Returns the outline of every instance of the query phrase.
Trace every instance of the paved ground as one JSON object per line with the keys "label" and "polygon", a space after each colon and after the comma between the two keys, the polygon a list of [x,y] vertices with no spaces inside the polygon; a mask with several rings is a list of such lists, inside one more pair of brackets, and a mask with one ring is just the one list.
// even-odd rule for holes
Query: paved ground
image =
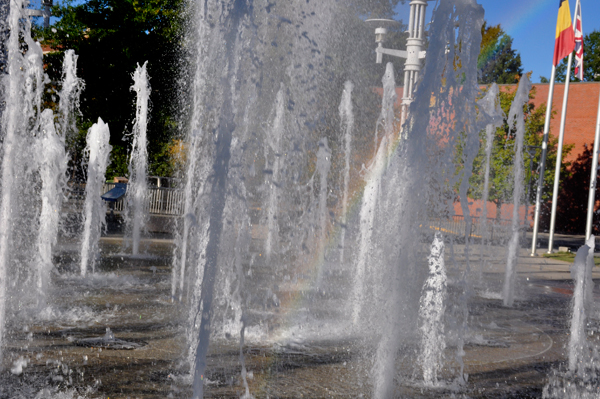
{"label": "paved ground", "polygon": [[[40,389],[91,391],[87,398],[137,397],[142,398],[189,397],[189,384],[181,367],[184,310],[170,300],[170,257],[173,240],[152,238],[141,242],[154,256],[138,259],[123,255],[122,237],[102,237],[103,257],[98,267],[103,273],[99,277],[57,276],[56,304],[48,317],[20,315],[27,323],[28,329],[20,328],[24,322],[15,323],[10,332],[11,339],[5,354],[5,371],[0,374],[0,398],[34,397]],[[447,265],[454,266],[447,308],[447,343],[439,387],[424,387],[416,363],[418,339],[405,338],[397,360],[398,384],[395,398],[541,398],[543,389],[566,362],[572,288],[570,263],[543,257],[544,247],[538,251],[540,256],[530,258],[528,248],[521,249],[517,267],[518,279],[515,306],[503,307],[500,294],[506,266],[506,246],[489,247],[483,257],[477,245],[471,247],[471,270],[481,274],[481,280],[473,279],[474,289],[467,305],[462,299],[462,287],[457,277],[464,263],[464,245],[455,244],[453,253],[447,248]],[[282,301],[279,306],[259,310],[272,329],[283,323],[305,323],[300,328],[286,328],[283,338],[264,341],[248,338],[243,348],[246,366],[249,371],[249,391],[256,398],[277,397],[281,398],[370,397],[370,363],[375,349],[369,340],[344,334],[330,336],[304,332],[335,327],[337,298],[310,292],[297,301]],[[239,398],[244,390],[241,379],[239,340],[235,337],[218,341],[211,347],[205,397]],[[102,336],[108,325],[119,339],[148,343],[143,349],[133,351],[92,349],[76,345],[78,339]],[[273,275],[256,263],[246,281],[249,287],[255,280],[258,288]],[[298,300],[306,287],[280,284],[276,295],[282,299],[291,293]],[[67,270],[77,249],[76,243],[65,243],[61,263]],[[30,361],[21,375],[13,374],[9,370],[21,356]],[[555,242],[567,243],[575,250],[584,237],[557,236]],[[589,323],[589,332],[600,331],[599,311]],[[460,336],[460,320],[468,308],[468,325]],[[600,267],[596,267],[592,276],[600,282]],[[469,380],[465,383],[456,383],[461,372]],[[331,275],[332,280],[343,282],[343,276]],[[257,298],[262,291],[255,287],[252,291]],[[596,303],[600,302],[600,290],[596,290]],[[464,354],[458,363],[457,352]],[[463,349],[457,346],[462,339]]]}
{"label": "paved ground", "polygon": [[[547,244],[548,234],[543,234],[540,238],[541,245],[536,252],[536,256],[530,256],[530,245],[524,246],[519,250],[519,256],[517,266],[518,279],[526,280],[572,280],[569,269],[573,262],[567,262],[543,256],[547,253]],[[486,262],[484,273],[490,275],[495,275],[498,277],[505,275],[507,247],[502,246],[491,248],[490,261]],[[555,248],[554,252],[556,254],[558,246],[565,246],[570,248],[571,252],[575,252],[584,243],[584,236],[579,236],[555,235]],[[593,279],[600,279],[600,267],[595,267],[593,273]],[[480,249],[475,245],[474,254],[471,258],[477,264],[477,252]],[[595,256],[600,256],[597,243],[597,247]]]}
{"label": "paved ground", "polygon": [[[529,254],[529,250],[522,249],[519,256],[517,272],[519,278],[523,278],[551,280],[562,280],[571,279],[569,269],[572,263],[566,262],[542,256],[547,252],[544,248],[537,251],[538,256],[532,257]],[[593,271],[593,279],[600,279],[600,267],[595,267]],[[504,270],[500,269],[498,273],[504,273]]]}
{"label": "paved ground", "polygon": [[[575,235],[555,234],[553,241],[553,249],[555,253],[558,248],[562,246],[571,248],[572,251],[574,251],[578,248],[585,243],[585,235]],[[549,233],[538,233],[538,253],[546,253],[548,249]],[[527,248],[531,248],[532,233],[528,232],[526,235],[526,240]],[[600,246],[597,242],[597,248]]]}

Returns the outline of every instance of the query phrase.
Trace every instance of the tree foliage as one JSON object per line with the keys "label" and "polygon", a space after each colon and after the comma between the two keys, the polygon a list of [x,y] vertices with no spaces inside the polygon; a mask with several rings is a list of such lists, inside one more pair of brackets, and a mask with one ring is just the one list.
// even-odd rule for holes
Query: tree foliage
{"label": "tree foliage", "polygon": [[[575,234],[585,234],[590,176],[593,155],[591,146],[585,145],[583,151],[572,164],[568,170],[561,173],[561,181],[559,187],[559,193],[557,201],[556,225],[558,233]],[[543,204],[542,213],[549,215],[551,211],[551,201]],[[539,226],[543,229],[549,229],[549,218],[543,218]],[[592,227],[594,234],[597,234],[600,228],[600,223],[597,217]],[[600,193],[596,192],[596,201],[600,200]]]}
{"label": "tree foliage", "polygon": [[53,14],[60,19],[50,28],[37,30],[38,37],[58,51],[46,56],[47,72],[53,82],[59,82],[63,51],[73,48],[78,56],[78,76],[85,80],[85,88],[81,100],[81,128],[84,129],[100,117],[109,125],[111,132],[111,143],[113,147],[111,173],[123,174],[126,170],[127,155],[130,143],[128,133],[131,129],[135,113],[135,93],[130,89],[133,84],[132,75],[137,65],[148,61],[148,70],[152,91],[150,96],[151,106],[148,129],[149,152],[151,160],[151,173],[168,160],[164,155],[163,147],[177,132],[176,114],[178,105],[177,88],[180,42],[182,24],[181,9],[184,0],[89,0],[79,5],[70,0],[66,0],[53,8]]}
{"label": "tree foliage", "polygon": [[6,40],[8,36],[8,29],[6,21],[8,14],[8,2],[2,2],[0,5],[0,75],[6,73],[6,59],[7,57]]}
{"label": "tree foliage", "polygon": [[[515,166],[514,154],[515,140],[513,135],[509,133],[509,127],[505,119],[504,125],[496,130],[493,141],[490,169],[488,200],[496,204],[498,213],[496,217],[500,217],[500,207],[511,200],[514,189],[513,182],[514,164]],[[528,200],[532,203],[535,199],[535,189],[538,183],[544,122],[546,109],[545,104],[537,108],[531,102],[523,106],[526,120],[526,129],[524,141],[525,150],[521,161],[525,167],[526,185],[531,177],[531,188]],[[480,150],[474,162],[473,174],[470,180],[470,187],[469,197],[475,199],[482,199],[485,174],[486,156],[485,152],[486,142],[486,132],[482,130]],[[544,177],[543,194],[543,200],[547,201],[551,195],[557,154],[557,145],[558,139],[550,136]],[[516,90],[516,85],[514,90],[504,90],[500,92],[500,103],[505,115],[508,115]],[[534,152],[532,172],[529,176],[530,158],[527,148],[538,147]],[[563,157],[571,151],[573,145],[565,145],[563,149]],[[565,173],[570,164],[564,162],[561,169]],[[535,97],[535,87],[530,94],[530,98]]]}
{"label": "tree foliage", "polygon": [[[596,81],[600,81],[600,31],[594,31],[584,36],[584,82]],[[558,66],[556,70],[556,82],[565,82],[566,71],[567,69],[568,57],[565,57]],[[580,80],[576,78],[574,69],[572,66],[571,75],[571,81],[575,82],[579,82]],[[574,61],[575,54],[573,54],[573,59]]]}
{"label": "tree foliage", "polygon": [[[190,3],[184,0],[87,0],[83,1],[63,0],[52,9],[58,20],[49,30],[38,29],[38,37],[59,51],[45,58],[55,95],[59,89],[61,66],[64,50],[73,48],[78,55],[78,75],[85,80],[86,88],[82,95],[79,144],[83,143],[86,129],[100,117],[111,126],[112,163],[108,174],[125,174],[130,139],[128,135],[134,116],[134,94],[130,89],[132,82],[131,76],[137,64],[147,61],[151,87],[151,112],[148,129],[149,152],[151,173],[163,175],[172,173],[177,163],[169,162],[181,136],[179,130],[185,117],[180,96],[189,97],[189,86],[181,83],[190,76],[185,76],[185,49],[182,38],[187,16],[183,8]],[[373,28],[363,22],[367,17],[393,18],[395,7],[406,0],[353,0],[342,3],[345,14],[335,20],[352,24],[352,31],[346,24],[343,28],[352,34],[352,40],[347,35],[340,45],[348,48],[347,57],[329,57],[333,79],[340,81],[337,86],[341,92],[344,80],[351,78],[358,86],[361,79],[371,88],[379,84],[386,64],[375,65],[375,44]],[[405,46],[404,26],[400,25],[397,29],[390,29],[387,45],[394,48]],[[393,60],[397,65],[398,84],[401,84],[403,60]],[[368,96],[377,96],[369,89]],[[83,146],[78,145],[75,152],[79,152]],[[287,7],[283,2],[279,7]]]}
{"label": "tree foliage", "polygon": [[499,24],[494,26],[488,26],[485,21],[482,27],[482,39],[480,56],[478,58],[478,64],[479,82],[483,84],[489,84],[493,83],[504,84],[508,84],[517,83],[520,77],[523,73],[520,54],[512,49],[513,38],[505,33]]}

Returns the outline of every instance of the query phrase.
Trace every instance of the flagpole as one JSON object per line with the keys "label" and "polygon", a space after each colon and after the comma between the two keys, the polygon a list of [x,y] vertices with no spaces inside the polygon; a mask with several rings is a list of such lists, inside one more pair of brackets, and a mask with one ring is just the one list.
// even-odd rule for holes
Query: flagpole
{"label": "flagpole", "polygon": [[[564,133],[566,120],[569,89],[570,83],[573,53],[572,50],[568,57],[568,64],[565,79],[565,84],[562,110],[558,145],[557,152],[557,157],[555,169],[555,175],[553,189],[552,204],[550,228],[549,234],[548,251],[547,253],[552,253],[555,227],[556,212],[558,199],[558,191],[560,179],[560,171],[562,163],[562,153],[564,137]],[[576,22],[578,7],[580,6],[579,1],[577,1],[574,15],[573,30],[576,30]]]}
{"label": "flagpole", "polygon": [[588,240],[592,233],[592,225],[595,201],[596,184],[598,165],[598,155],[600,144],[600,97],[599,99],[598,110],[596,127],[594,144],[592,165],[591,170],[590,185],[588,201],[588,206],[586,226],[586,240]]}
{"label": "flagpole", "polygon": [[553,190],[550,226],[548,248],[547,253],[552,253],[556,216],[558,197],[558,193],[560,178],[560,171],[562,163],[562,154],[564,138],[564,132],[566,120],[568,98],[569,90],[570,76],[572,60],[572,52],[569,56],[564,90],[563,103],[560,126],[559,138],[557,152]]}
{"label": "flagpole", "polygon": [[540,166],[540,171],[538,179],[538,183],[536,193],[536,200],[534,218],[533,234],[532,241],[531,256],[536,256],[537,237],[538,235],[541,206],[541,200],[544,181],[545,167],[547,155],[547,150],[549,134],[549,130],[552,112],[553,93],[554,89],[556,70],[556,66],[553,64],[551,73],[546,112],[543,136],[541,161]]}

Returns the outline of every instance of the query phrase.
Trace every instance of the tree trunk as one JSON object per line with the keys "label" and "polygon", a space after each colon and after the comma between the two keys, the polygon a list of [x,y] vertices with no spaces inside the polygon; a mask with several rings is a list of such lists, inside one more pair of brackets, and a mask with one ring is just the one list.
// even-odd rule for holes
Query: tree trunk
{"label": "tree trunk", "polygon": [[503,203],[501,199],[499,199],[495,201],[496,207],[496,222],[499,223],[501,218],[501,212]]}

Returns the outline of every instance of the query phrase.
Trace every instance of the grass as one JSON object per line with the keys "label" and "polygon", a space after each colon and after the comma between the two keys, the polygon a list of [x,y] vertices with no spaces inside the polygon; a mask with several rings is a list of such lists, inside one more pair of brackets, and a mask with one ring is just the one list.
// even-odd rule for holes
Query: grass
{"label": "grass", "polygon": [[[543,255],[544,257],[554,259],[571,263],[573,263],[575,258],[575,253],[559,252],[560,253],[544,254]],[[594,257],[594,261],[595,265],[600,265],[600,257]]]}

